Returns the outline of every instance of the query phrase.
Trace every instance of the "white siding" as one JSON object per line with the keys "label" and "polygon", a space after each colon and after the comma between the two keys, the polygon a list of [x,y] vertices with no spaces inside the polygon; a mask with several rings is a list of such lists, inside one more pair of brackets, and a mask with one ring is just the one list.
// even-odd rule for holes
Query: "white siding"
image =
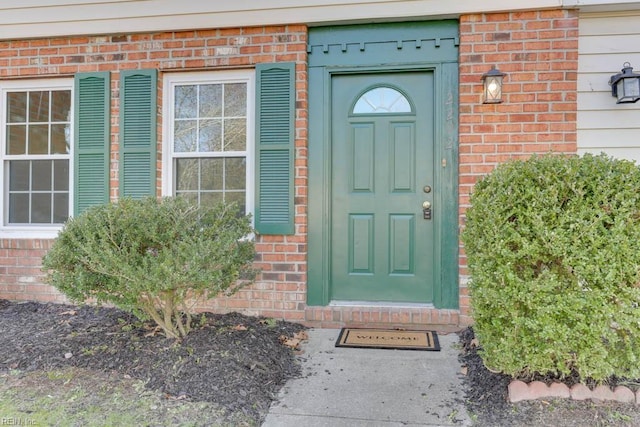
{"label": "white siding", "polygon": [[600,12],[623,11],[636,10],[640,9],[640,3],[636,0],[563,0],[562,2],[564,7],[571,8],[578,8],[584,12]]}
{"label": "white siding", "polygon": [[640,161],[640,101],[634,104],[616,104],[608,83],[610,76],[620,72],[625,62],[629,62],[634,68],[634,72],[640,72],[640,11],[610,14],[581,14],[579,28],[580,35],[579,42],[578,105],[578,131],[577,140],[579,153],[591,152],[596,153],[604,152],[612,156]]}
{"label": "white siding", "polygon": [[583,12],[625,10],[640,10],[640,0],[456,0],[452,1],[438,0],[0,0],[0,40],[75,35],[90,35],[248,26],[295,24],[321,25],[325,24],[455,18],[462,14],[513,11],[537,9],[578,8]]}
{"label": "white siding", "polygon": [[517,10],[558,8],[562,6],[563,0],[536,0],[533,7],[531,0],[457,0],[453,1],[431,0],[174,0],[0,0],[0,39],[13,39],[84,34],[106,34],[188,29],[287,24],[313,24],[363,22],[432,18],[450,18],[465,13]]}

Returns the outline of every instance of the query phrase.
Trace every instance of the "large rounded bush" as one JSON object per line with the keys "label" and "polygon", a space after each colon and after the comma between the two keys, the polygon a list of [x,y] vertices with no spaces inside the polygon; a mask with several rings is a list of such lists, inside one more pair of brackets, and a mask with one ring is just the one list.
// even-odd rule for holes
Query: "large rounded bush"
{"label": "large rounded bush", "polygon": [[511,161],[499,166],[475,185],[462,236],[471,278],[469,286],[474,327],[483,348],[483,358],[487,367],[517,376],[526,376],[534,373],[567,375],[577,373],[582,377],[600,381],[613,376],[640,378],[640,168],[632,162],[601,156],[566,157],[546,154],[523,161]]}
{"label": "large rounded bush", "polygon": [[221,293],[232,293],[254,278],[253,262],[255,253],[253,241],[245,238],[252,232],[249,217],[238,215],[237,206],[220,204],[212,208],[193,206],[184,198],[170,198],[158,199],[149,197],[141,200],[123,199],[118,202],[93,207],[67,222],[50,250],[44,257],[43,266],[48,272],[48,281],[71,299],[80,303],[90,299],[99,302],[106,302],[132,312],[141,318],[152,318],[169,337],[184,336],[190,331],[193,306],[201,299]]}

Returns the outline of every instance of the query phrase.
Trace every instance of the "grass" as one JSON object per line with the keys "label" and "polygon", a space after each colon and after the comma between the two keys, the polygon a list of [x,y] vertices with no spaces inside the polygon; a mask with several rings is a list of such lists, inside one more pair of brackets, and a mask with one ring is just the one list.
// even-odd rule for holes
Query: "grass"
{"label": "grass", "polygon": [[[73,368],[62,370],[40,371],[25,373],[18,371],[0,373],[0,425],[46,426],[77,426],[96,427],[120,425],[153,426],[190,426],[209,425],[213,426],[228,425],[221,410],[211,403],[168,399],[161,393],[147,390],[142,381],[126,378],[119,378],[102,373]],[[233,425],[251,425],[241,419],[234,419]]]}

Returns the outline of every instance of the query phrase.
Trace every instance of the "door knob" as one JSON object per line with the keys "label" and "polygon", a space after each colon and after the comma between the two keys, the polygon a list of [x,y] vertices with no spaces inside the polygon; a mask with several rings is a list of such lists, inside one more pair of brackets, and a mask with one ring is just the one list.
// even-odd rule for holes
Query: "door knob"
{"label": "door knob", "polygon": [[422,205],[423,209],[430,209],[431,207],[431,203],[428,201],[424,201]]}

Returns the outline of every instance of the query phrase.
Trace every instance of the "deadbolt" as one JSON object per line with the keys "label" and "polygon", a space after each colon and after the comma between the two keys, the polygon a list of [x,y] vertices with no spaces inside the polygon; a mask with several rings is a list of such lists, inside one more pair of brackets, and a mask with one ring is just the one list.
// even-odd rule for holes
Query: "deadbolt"
{"label": "deadbolt", "polygon": [[423,187],[423,192],[426,193],[430,193],[432,190],[431,186],[427,185]]}
{"label": "deadbolt", "polygon": [[431,207],[431,203],[428,201],[424,201],[422,205],[423,209],[430,209]]}

